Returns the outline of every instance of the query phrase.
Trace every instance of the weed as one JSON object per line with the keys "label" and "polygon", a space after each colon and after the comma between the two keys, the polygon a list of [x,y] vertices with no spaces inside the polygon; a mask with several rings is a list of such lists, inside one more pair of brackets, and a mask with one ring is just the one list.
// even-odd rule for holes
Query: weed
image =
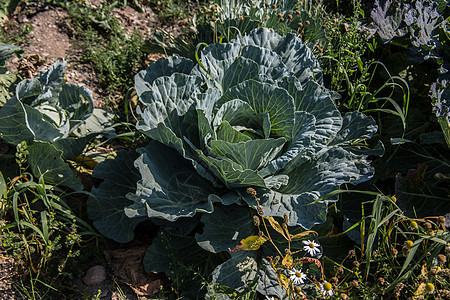
{"label": "weed", "polygon": [[111,95],[120,94],[124,94],[133,81],[133,76],[139,69],[143,68],[145,58],[140,49],[143,43],[143,36],[137,31],[130,35],[126,33],[119,20],[113,16],[112,11],[117,4],[116,2],[111,4],[102,2],[97,8],[81,3],[74,5],[69,5],[66,7],[72,22],[71,34],[78,38],[80,47],[84,50],[82,60],[91,64],[99,77],[101,84],[105,87]]}
{"label": "weed", "polygon": [[70,261],[79,256],[82,244],[96,235],[92,227],[74,214],[71,208],[63,199],[71,196],[62,190],[53,186],[45,184],[43,177],[37,182],[31,174],[26,172],[25,165],[27,154],[26,144],[22,143],[17,147],[16,160],[20,167],[20,174],[7,184],[1,176],[3,188],[0,210],[0,218],[4,221],[0,227],[0,237],[1,241],[0,248],[10,254],[21,267],[22,275],[16,286],[17,291],[27,299],[48,299],[49,295],[62,293],[59,289],[59,282],[65,278],[73,276],[72,271],[68,271],[66,267]]}
{"label": "weed", "polygon": [[153,5],[157,13],[160,20],[166,22],[176,19],[181,19],[187,15],[187,5],[186,1],[178,0],[167,0],[163,1],[159,0],[149,0],[149,3]]}
{"label": "weed", "polygon": [[351,299],[362,296],[366,299],[376,299],[380,297],[405,298],[415,296],[427,297],[426,284],[438,285],[440,290],[445,290],[448,285],[448,266],[444,260],[439,261],[438,257],[444,257],[445,247],[450,240],[450,234],[439,220],[443,218],[436,217],[415,219],[407,218],[397,205],[395,196],[389,197],[379,194],[374,201],[363,202],[361,208],[363,212],[371,209],[371,215],[363,215],[359,223],[362,243],[360,248],[350,250],[347,256],[340,262],[333,261],[328,255],[323,259],[335,265],[334,271],[328,275],[336,279],[332,287],[336,292],[344,294]]}

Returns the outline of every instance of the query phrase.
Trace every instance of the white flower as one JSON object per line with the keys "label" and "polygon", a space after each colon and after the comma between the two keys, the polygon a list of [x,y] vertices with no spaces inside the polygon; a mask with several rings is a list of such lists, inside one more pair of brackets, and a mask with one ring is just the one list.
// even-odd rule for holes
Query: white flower
{"label": "white flower", "polygon": [[294,268],[293,269],[289,271],[290,279],[291,280],[292,280],[295,285],[302,284],[304,283],[304,279],[306,279],[306,274],[302,273],[301,270],[298,270]]}
{"label": "white flower", "polygon": [[320,292],[322,295],[323,296],[332,296],[334,294],[331,283],[325,281],[321,284],[320,285]]}
{"label": "white flower", "polygon": [[267,296],[265,296],[267,300],[275,300],[275,298],[274,297],[270,297],[266,295]]}
{"label": "white flower", "polygon": [[317,247],[321,246],[317,243],[313,241],[308,240],[306,241],[302,241],[305,245],[303,248],[304,251],[308,252],[311,256],[315,256],[318,253],[320,253],[320,249]]}

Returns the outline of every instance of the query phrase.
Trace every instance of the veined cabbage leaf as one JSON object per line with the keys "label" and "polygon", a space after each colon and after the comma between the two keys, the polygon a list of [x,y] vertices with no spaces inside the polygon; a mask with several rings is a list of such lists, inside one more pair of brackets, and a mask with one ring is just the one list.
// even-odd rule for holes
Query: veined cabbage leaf
{"label": "veined cabbage leaf", "polygon": [[[216,252],[225,251],[241,237],[253,230],[251,217],[259,203],[245,191],[249,186],[255,189],[265,215],[275,217],[289,216],[289,225],[307,229],[326,220],[328,202],[338,201],[336,197],[321,199],[342,184],[364,182],[373,176],[374,170],[367,159],[368,155],[382,154],[382,145],[377,146],[381,151],[375,152],[365,143],[377,131],[374,119],[356,111],[342,116],[333,101],[332,93],[321,84],[322,73],[318,62],[310,50],[295,34],[279,35],[271,29],[262,28],[223,44],[213,44],[204,48],[196,65],[188,58],[170,57],[154,63],[135,77],[135,83],[141,106],[137,110],[141,118],[136,128],[153,140],[149,145],[136,150],[140,155],[134,162],[134,167],[125,166],[122,158],[108,163],[113,173],[93,173],[106,181],[93,191],[95,197],[91,197],[89,213],[95,224],[103,224],[120,218],[121,226],[96,226],[107,237],[123,242],[131,240],[133,236],[122,233],[124,228],[132,230],[136,221],[145,218],[180,227],[182,220],[202,214],[203,233],[196,236],[198,244],[207,251]],[[114,197],[115,217],[111,216],[112,211],[100,209],[109,206],[109,192],[102,186],[110,186],[116,180],[114,174],[120,174],[130,168],[141,174],[135,185],[128,186],[126,195]],[[219,284],[239,281],[242,274],[235,278],[224,277],[220,270],[230,270],[225,264],[213,273]],[[229,219],[230,226],[221,226],[220,234],[213,228],[215,221]],[[150,262],[146,269],[161,271],[161,266]],[[257,280],[264,272],[258,268],[252,279]],[[160,253],[153,244],[148,253]],[[261,279],[258,290],[268,283]],[[263,266],[262,261],[256,261],[257,268]],[[233,223],[247,217],[246,222]],[[122,213],[116,210],[122,206]]]}
{"label": "veined cabbage leaf", "polygon": [[15,89],[15,94],[0,108],[0,136],[5,142],[15,146],[23,141],[27,142],[30,154],[27,159],[33,173],[38,177],[42,176],[45,181],[52,184],[59,184],[77,189],[82,189],[81,183],[72,169],[67,166],[64,160],[73,160],[80,155],[90,140],[101,133],[111,136],[115,134],[112,128],[107,129],[111,124],[112,114],[104,110],[94,108],[91,90],[71,84],[65,84],[64,73],[67,64],[64,60],[55,62],[49,69],[40,72],[36,77],[19,82]]}

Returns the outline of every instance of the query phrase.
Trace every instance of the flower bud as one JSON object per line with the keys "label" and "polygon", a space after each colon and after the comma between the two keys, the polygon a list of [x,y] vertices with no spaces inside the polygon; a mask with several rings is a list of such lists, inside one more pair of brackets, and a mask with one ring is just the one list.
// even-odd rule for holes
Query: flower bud
{"label": "flower bud", "polygon": [[435,289],[434,285],[431,283],[427,283],[425,289],[428,291],[426,292],[430,292],[430,293],[434,291]]}
{"label": "flower bud", "polygon": [[257,211],[260,216],[264,216],[264,212],[261,206],[259,204],[257,207]]}
{"label": "flower bud", "polygon": [[259,217],[255,215],[254,217],[253,215],[253,222],[256,227],[259,227],[260,225],[260,221]]}
{"label": "flower bud", "polygon": [[441,266],[445,264],[447,260],[446,256],[444,254],[440,254],[438,255],[437,256],[437,260],[439,264],[440,266],[441,264]]}
{"label": "flower bud", "polygon": [[286,213],[283,215],[284,221],[287,225],[289,222],[289,218],[287,214]]}
{"label": "flower bud", "polygon": [[350,251],[349,249],[348,256],[350,258],[354,258],[355,256],[355,252],[352,248]]}
{"label": "flower bud", "polygon": [[251,196],[256,196],[257,194],[256,190],[253,188],[250,187],[246,189],[246,191],[247,193],[253,195]]}
{"label": "flower bud", "polygon": [[277,255],[274,259],[273,263],[275,264],[273,265],[277,265],[280,260],[280,256]]}
{"label": "flower bud", "polygon": [[396,257],[398,253],[398,250],[394,248],[392,248],[391,251],[394,257]]}

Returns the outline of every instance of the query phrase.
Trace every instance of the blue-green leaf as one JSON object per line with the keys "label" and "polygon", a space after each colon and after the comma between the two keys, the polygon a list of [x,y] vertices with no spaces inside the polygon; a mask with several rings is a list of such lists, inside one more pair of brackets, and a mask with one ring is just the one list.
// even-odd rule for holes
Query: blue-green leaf
{"label": "blue-green leaf", "polygon": [[248,103],[256,113],[268,113],[270,117],[271,129],[271,136],[278,137],[286,137],[290,136],[294,122],[294,102],[292,97],[283,89],[267,83],[263,83],[253,80],[248,80],[228,90],[219,101],[224,102],[236,99],[242,100]]}
{"label": "blue-green leaf", "polygon": [[135,76],[135,87],[139,97],[143,92],[149,91],[151,85],[153,84],[154,80],[162,76],[170,76],[175,73],[189,74],[194,66],[193,62],[189,59],[176,56],[172,56],[174,57],[165,58],[158,60],[155,62],[151,63],[147,69],[140,72]]}
{"label": "blue-green leaf", "polygon": [[2,138],[7,142],[16,145],[23,141],[28,141],[35,140],[51,142],[60,137],[61,135],[60,131],[53,125],[44,118],[44,115],[34,108],[22,103],[13,97],[0,109],[0,133]]}
{"label": "blue-green leaf", "polygon": [[295,108],[296,111],[304,111],[314,115],[316,120],[315,125],[316,128],[314,136],[314,140],[321,143],[325,143],[335,136],[342,126],[342,118],[331,96],[330,92],[313,80],[308,80],[302,84],[297,80],[292,78],[287,78],[278,84],[289,92],[289,94],[294,98]]}
{"label": "blue-green leaf", "polygon": [[194,237],[182,235],[177,233],[166,231],[161,231],[147,250],[143,260],[144,267],[147,272],[165,272],[174,281],[174,285],[183,297],[183,299],[204,299],[204,289],[202,289],[202,283],[195,277],[199,275],[206,277],[213,270],[215,266],[223,261],[218,255],[206,251],[197,245]]}
{"label": "blue-green leaf", "polygon": [[216,268],[212,273],[212,283],[216,283],[222,286],[226,286],[239,292],[243,292],[249,283],[259,277],[258,260],[256,251],[238,251],[240,252],[233,253],[231,258]]}
{"label": "blue-green leaf", "polygon": [[217,132],[216,132],[218,140],[225,141],[232,143],[244,142],[252,139],[249,136],[242,133],[232,127],[228,121],[223,121],[221,125],[217,128]]}
{"label": "blue-green leaf", "polygon": [[197,243],[204,249],[210,252],[217,253],[230,249],[234,249],[237,244],[243,239],[253,234],[252,217],[249,209],[241,206],[229,206],[217,205],[213,213],[211,214],[203,214],[201,220],[204,225],[204,229],[202,234],[196,234]]}
{"label": "blue-green leaf", "polygon": [[76,120],[84,120],[88,117],[93,113],[94,107],[92,96],[92,92],[84,87],[79,87],[73,84],[64,84],[59,96],[60,107],[68,112],[71,119]]}
{"label": "blue-green leaf", "polygon": [[125,215],[124,208],[134,203],[125,197],[129,193],[135,193],[136,189],[136,185],[141,176],[140,172],[134,167],[134,162],[140,155],[135,151],[126,152],[120,151],[115,159],[106,160],[96,166],[93,173],[93,177],[105,180],[99,186],[92,189],[92,196],[89,197],[87,206],[89,218],[93,220],[93,225],[105,236],[118,242],[125,243],[131,241],[134,236],[134,229],[136,225],[148,217],[143,217],[129,218]]}
{"label": "blue-green leaf", "polygon": [[204,167],[230,189],[242,187],[254,186],[265,187],[265,183],[262,177],[254,170],[244,169],[238,164],[229,159],[225,158],[216,158],[209,156],[204,155],[201,151],[195,149],[196,155],[197,153],[196,161],[200,162]]}
{"label": "blue-green leaf", "polygon": [[244,169],[257,170],[267,165],[267,163],[276,157],[282,149],[286,141],[285,137],[280,139],[250,140],[244,142],[232,143],[226,141],[216,140],[211,141],[210,145],[212,150],[217,154],[223,157],[227,157],[244,168]]}
{"label": "blue-green leaf", "polygon": [[28,162],[34,175],[38,177],[42,176],[46,183],[71,187],[75,190],[81,190],[82,186],[79,178],[77,177],[76,172],[67,165],[62,158],[62,151],[58,150],[55,146],[49,143],[41,142],[35,142],[27,147],[29,153],[27,157]]}
{"label": "blue-green leaf", "polygon": [[243,57],[239,57],[227,68],[225,70],[221,83],[224,92],[230,88],[249,79],[257,79],[259,72],[259,65],[255,62],[251,60],[247,59]]}
{"label": "blue-green leaf", "polygon": [[309,77],[310,78],[314,76],[317,81],[321,83],[322,77],[322,71],[317,60],[312,52],[303,41],[294,34],[290,33],[283,37],[277,34],[274,30],[266,28],[262,28],[252,31],[249,35],[239,37],[235,40],[244,45],[251,45],[260,47],[278,53],[283,63],[289,71],[302,81]]}
{"label": "blue-green leaf", "polygon": [[135,166],[139,169],[142,179],[138,181],[136,195],[129,194],[128,198],[134,201],[133,205],[127,207],[125,211],[128,216],[139,216],[146,215],[149,217],[156,217],[165,219],[170,221],[174,221],[181,217],[191,217],[198,212],[207,212],[211,213],[213,210],[213,201],[220,201],[220,198],[214,194],[215,190],[209,181],[197,174],[191,162],[185,158],[175,150],[155,141],[144,148],[137,149],[142,155],[135,161]]}
{"label": "blue-green leaf", "polygon": [[278,171],[286,167],[287,164],[300,159],[305,159],[305,156],[310,155],[306,149],[310,146],[312,137],[315,133],[315,124],[316,120],[315,120],[314,116],[306,112],[301,111],[297,111],[295,114],[295,124],[293,128],[292,135],[292,139],[289,143],[288,146],[281,156],[276,159],[271,161],[265,169],[260,171],[260,175],[266,176],[264,175],[274,174]]}
{"label": "blue-green leaf", "polygon": [[346,114],[343,118],[343,122],[341,128],[333,140],[329,145],[335,145],[345,143],[349,143],[353,140],[358,139],[367,139],[371,138],[378,128],[374,120],[369,116],[367,116],[359,112],[352,112]]}

